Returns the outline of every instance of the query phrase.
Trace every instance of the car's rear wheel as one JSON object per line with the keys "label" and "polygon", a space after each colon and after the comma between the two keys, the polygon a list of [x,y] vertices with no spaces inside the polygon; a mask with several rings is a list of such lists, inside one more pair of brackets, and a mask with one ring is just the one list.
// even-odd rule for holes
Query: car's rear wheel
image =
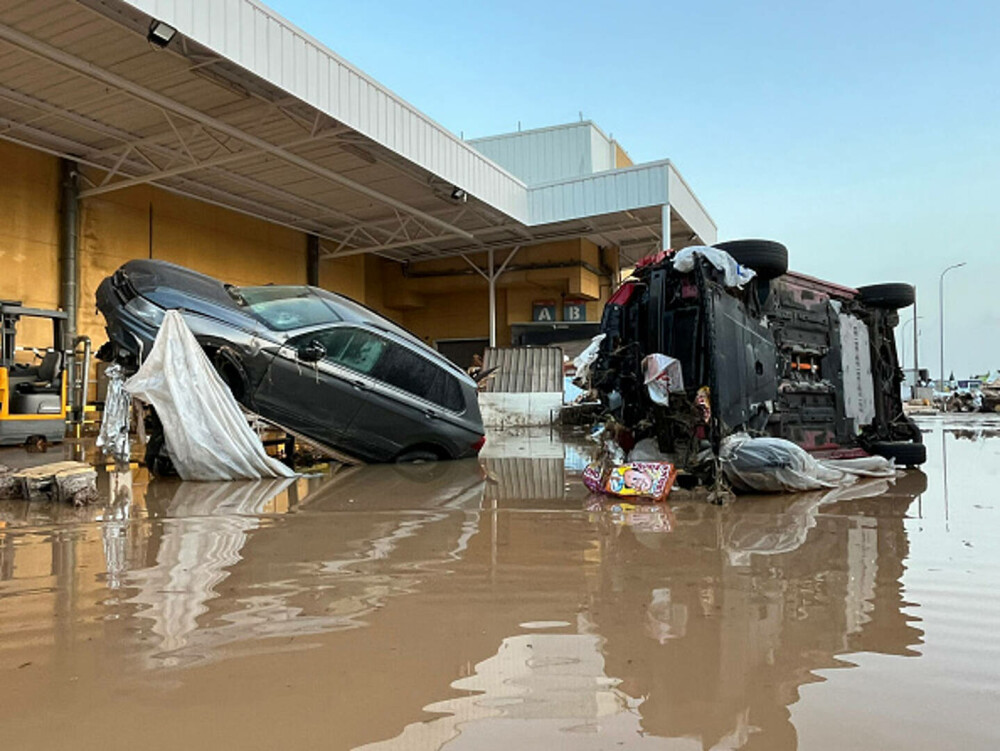
{"label": "car's rear wheel", "polygon": [[897,464],[909,467],[919,466],[926,462],[926,446],[920,443],[902,442],[874,442],[870,448],[871,453],[891,459]]}
{"label": "car's rear wheel", "polygon": [[764,280],[773,279],[786,273],[788,269],[788,249],[782,244],[774,241],[753,239],[719,242],[712,247],[724,250],[730,254],[738,263],[751,269],[756,272],[757,276]]}
{"label": "car's rear wheel", "polygon": [[395,458],[395,463],[415,463],[434,462],[447,457],[445,456],[443,451],[429,446],[419,446],[406,449]]}
{"label": "car's rear wheel", "polygon": [[894,310],[910,306],[915,302],[915,290],[912,285],[905,283],[885,283],[863,286],[858,288],[860,302],[876,308]]}

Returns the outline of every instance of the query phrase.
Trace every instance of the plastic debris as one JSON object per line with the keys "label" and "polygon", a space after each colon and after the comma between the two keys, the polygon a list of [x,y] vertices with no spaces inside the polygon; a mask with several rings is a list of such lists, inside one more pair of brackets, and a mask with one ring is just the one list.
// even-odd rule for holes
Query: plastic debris
{"label": "plastic debris", "polygon": [[249,427],[245,416],[229,389],[220,378],[178,311],[170,310],[166,314],[153,346],[139,370],[123,385],[129,394],[153,405],[163,426],[165,443],[175,468],[183,480],[209,481],[295,476],[292,470],[266,453],[259,439]]}
{"label": "plastic debris", "polygon": [[606,337],[606,333],[601,333],[592,338],[591,342],[587,346],[573,361],[573,366],[575,370],[575,375],[572,381],[581,388],[586,388],[589,381],[589,371],[591,366],[598,357],[601,343]]}
{"label": "plastic debris", "polygon": [[673,259],[673,266],[675,270],[686,274],[694,269],[696,255],[703,257],[716,268],[723,273],[725,286],[732,288],[741,288],[755,276],[755,271],[740,264],[727,252],[721,249],[704,246],[690,246],[678,252]]}
{"label": "plastic debris", "polygon": [[586,487],[592,491],[627,499],[645,498],[657,501],[665,500],[670,491],[676,478],[676,469],[673,464],[665,462],[631,462],[606,468],[597,463],[589,465],[583,472],[583,480]]}
{"label": "plastic debris", "polygon": [[819,460],[791,441],[772,437],[752,437],[744,433],[729,436],[722,440],[720,460],[725,477],[736,489],[766,492],[792,492],[841,487],[855,483],[859,477],[895,477],[896,470],[892,460],[877,456],[845,460]]}
{"label": "plastic debris", "polygon": [[682,367],[680,361],[675,358],[659,353],[655,353],[646,356],[642,361],[642,367],[645,373],[644,381],[650,398],[654,403],[664,406],[668,405],[670,392],[680,392],[684,390]]}
{"label": "plastic debris", "polygon": [[669,461],[669,457],[660,450],[656,439],[652,437],[648,437],[638,441],[629,453],[628,458],[628,462],[658,462]]}

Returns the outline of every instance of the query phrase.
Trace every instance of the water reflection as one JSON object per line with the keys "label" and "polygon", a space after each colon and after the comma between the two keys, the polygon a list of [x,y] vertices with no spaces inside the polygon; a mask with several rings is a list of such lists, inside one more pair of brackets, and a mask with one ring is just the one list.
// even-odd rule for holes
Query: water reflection
{"label": "water reflection", "polygon": [[848,666],[843,656],[860,651],[914,656],[922,638],[900,582],[910,547],[904,522],[911,502],[927,488],[924,474],[910,471],[893,483],[867,481],[844,491],[750,499],[719,508],[678,492],[670,504],[627,514],[586,502],[578,476],[564,472],[567,457],[497,452],[487,460],[347,470],[328,478],[213,484],[149,481],[141,474],[103,479],[114,503],[77,514],[16,504],[0,508],[0,581],[1,665],[44,643],[52,671],[69,665],[79,677],[78,654],[100,655],[101,668],[81,679],[96,691],[127,676],[155,684],[161,674],[182,675],[190,687],[210,673],[177,669],[225,662],[225,679],[239,695],[242,671],[266,657],[276,685],[325,669],[343,677],[356,701],[332,690],[299,694],[296,705],[312,721],[335,725],[337,745],[412,748],[571,745],[575,748],[655,745],[682,748],[795,748],[798,740],[787,709],[820,669]]}
{"label": "water reflection", "polygon": [[[895,483],[876,480],[833,492],[749,499],[723,509],[692,501],[675,502],[670,525],[629,524],[609,510],[602,516],[592,507],[587,528],[559,517],[541,521],[536,508],[521,514],[517,503],[488,518],[500,527],[470,546],[470,560],[488,561],[491,588],[503,605],[484,607],[481,624],[488,625],[478,647],[494,638],[494,654],[450,682],[451,689],[468,695],[427,703],[424,711],[443,715],[431,721],[409,723],[399,734],[370,748],[479,748],[518,742],[572,744],[574,748],[642,747],[655,737],[675,748],[797,748],[797,735],[788,711],[802,684],[817,681],[816,670],[851,665],[840,657],[855,651],[914,656],[923,636],[903,599],[900,581],[909,547],[903,520],[912,501],[927,488],[924,474],[909,471]],[[515,620],[543,616],[573,620],[575,633],[511,635]],[[567,545],[578,534],[571,564],[539,548]],[[522,577],[526,560],[545,581]],[[457,606],[439,611],[443,620],[458,617]]]}

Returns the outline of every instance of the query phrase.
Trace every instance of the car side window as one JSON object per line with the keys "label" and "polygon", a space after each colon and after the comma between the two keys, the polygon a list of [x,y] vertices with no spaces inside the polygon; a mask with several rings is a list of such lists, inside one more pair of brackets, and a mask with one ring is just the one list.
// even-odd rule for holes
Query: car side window
{"label": "car side window", "polygon": [[464,404],[458,381],[441,367],[427,359],[401,346],[393,346],[385,355],[375,376],[386,383],[416,396],[453,411],[461,411]]}
{"label": "car side window", "polygon": [[300,338],[294,343],[299,346],[315,341],[323,345],[327,353],[324,359],[329,362],[363,374],[372,374],[388,347],[388,342],[383,338],[360,329],[349,327],[338,327],[308,334]]}

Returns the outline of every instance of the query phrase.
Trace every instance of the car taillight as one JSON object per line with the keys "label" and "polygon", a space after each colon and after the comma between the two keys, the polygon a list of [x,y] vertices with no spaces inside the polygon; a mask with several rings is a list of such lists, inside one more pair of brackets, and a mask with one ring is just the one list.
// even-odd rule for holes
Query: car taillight
{"label": "car taillight", "polygon": [[484,434],[474,443],[472,445],[473,450],[478,454],[486,443],[486,438]]}

